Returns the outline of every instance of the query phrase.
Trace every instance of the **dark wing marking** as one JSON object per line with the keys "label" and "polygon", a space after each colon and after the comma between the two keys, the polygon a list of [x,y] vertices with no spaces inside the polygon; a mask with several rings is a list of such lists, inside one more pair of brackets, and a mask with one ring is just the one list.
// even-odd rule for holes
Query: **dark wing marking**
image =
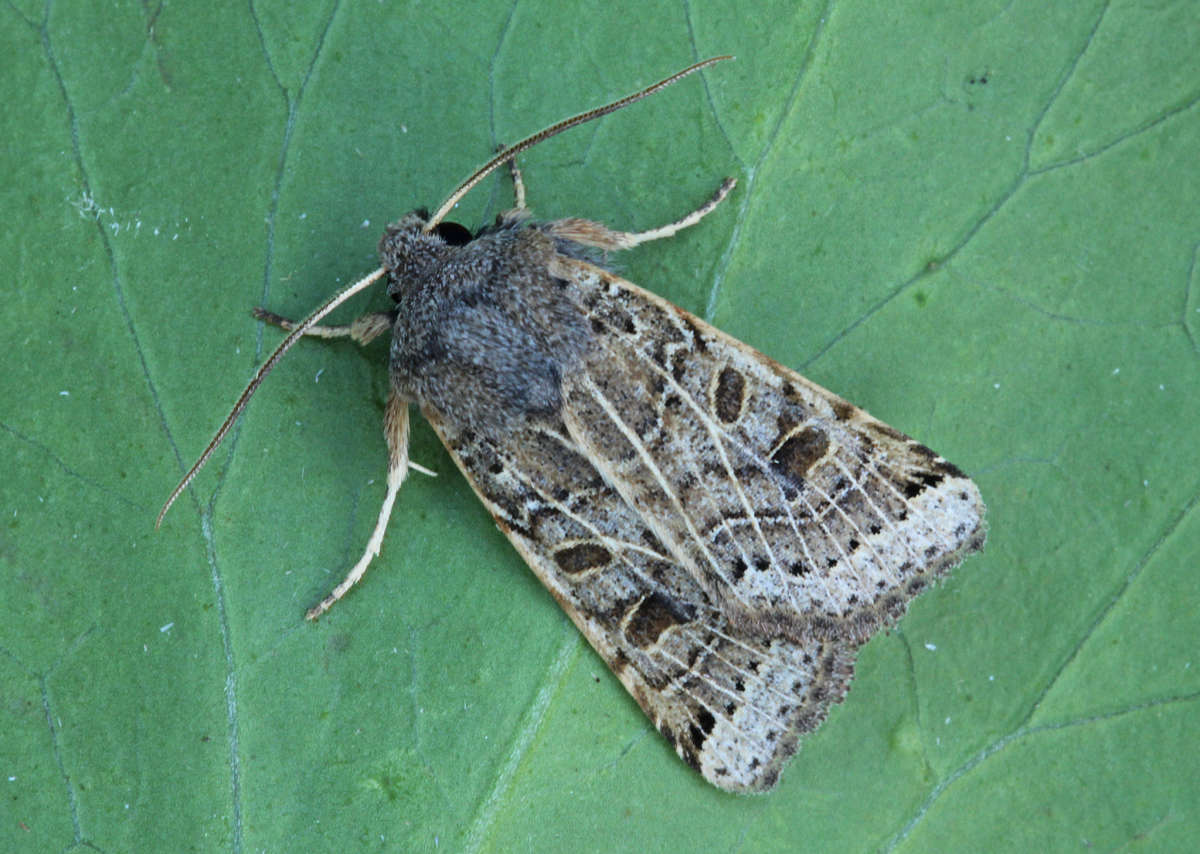
{"label": "dark wing marking", "polygon": [[908,599],[984,543],[984,509],[977,488],[961,471],[921,444],[688,313],[622,279],[583,262],[572,261],[570,294],[588,315],[599,344],[583,367],[564,378],[564,417],[568,430],[585,454],[733,622],[753,632],[844,639],[856,645],[903,613]]}
{"label": "dark wing marking", "polygon": [[677,752],[712,783],[730,791],[761,791],[774,786],[784,761],[795,752],[799,735],[818,726],[831,704],[842,698],[852,674],[853,654],[848,644],[818,638],[756,637],[731,621],[586,459],[561,422],[525,425],[499,446],[486,438],[460,433],[428,412],[427,417],[503,532]]}

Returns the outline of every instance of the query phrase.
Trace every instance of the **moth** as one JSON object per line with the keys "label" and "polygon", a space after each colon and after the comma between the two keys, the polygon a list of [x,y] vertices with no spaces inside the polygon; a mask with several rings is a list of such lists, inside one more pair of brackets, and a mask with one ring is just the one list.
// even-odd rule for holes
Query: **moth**
{"label": "moth", "polygon": [[[339,585],[306,616],[315,620],[359,581],[379,548],[398,491],[408,470],[409,406],[415,403],[506,536],[683,760],[720,788],[740,793],[771,789],[802,734],[814,729],[848,690],[858,646],[902,615],[910,599],[984,544],[986,527],[980,493],[963,472],[926,447],[677,306],[612,273],[603,262],[608,253],[667,237],[700,221],[734,189],[728,178],[709,201],[680,220],[650,231],[627,233],[579,217],[538,222],[530,217],[515,156],[550,136],[626,106],[726,57],[716,57],[691,66],[635,94],[566,120],[503,150],[459,186],[433,215],[418,209],[387,228],[379,244],[381,266],[296,323],[260,309],[255,314],[290,331],[245,389],[215,437],[166,502],[158,521],[211,455],[267,374],[300,336],[349,337],[362,344],[390,332],[389,387],[384,423],[389,468],[383,506],[363,556]],[[506,162],[512,169],[516,206],[474,233],[444,218],[458,199]],[[318,322],[349,296],[385,277],[394,307],[339,327]]]}

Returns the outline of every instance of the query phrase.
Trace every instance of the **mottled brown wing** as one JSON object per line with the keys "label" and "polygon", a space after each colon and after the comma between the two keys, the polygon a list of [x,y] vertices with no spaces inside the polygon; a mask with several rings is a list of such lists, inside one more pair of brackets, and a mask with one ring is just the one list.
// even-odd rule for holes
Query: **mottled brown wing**
{"label": "mottled brown wing", "polygon": [[848,644],[814,637],[755,637],[729,619],[637,514],[603,478],[581,452],[563,423],[523,426],[500,445],[482,437],[460,433],[430,412],[427,417],[504,533],[677,752],[712,783],[728,791],[762,791],[775,785],[784,761],[795,752],[799,735],[819,725],[831,703],[842,699],[852,673],[853,653]]}
{"label": "mottled brown wing", "polygon": [[847,690],[858,644],[902,613],[910,596],[983,542],[982,506],[974,485],[952,466],[917,443],[663,300],[584,262],[562,261],[570,267],[566,292],[590,315],[597,343],[593,357],[565,375],[562,419],[516,426],[502,443],[460,431],[428,411],[426,415],[506,535],[683,759],[721,789],[759,792],[773,786],[802,733],[813,729]]}
{"label": "mottled brown wing", "polygon": [[752,635],[820,636],[857,645],[904,612],[908,599],[984,543],[984,509],[977,488],[962,472],[926,447],[692,315],[622,279],[583,262],[571,262],[570,292],[589,316],[600,345],[584,367],[564,379],[564,416],[571,438],[735,626]]}

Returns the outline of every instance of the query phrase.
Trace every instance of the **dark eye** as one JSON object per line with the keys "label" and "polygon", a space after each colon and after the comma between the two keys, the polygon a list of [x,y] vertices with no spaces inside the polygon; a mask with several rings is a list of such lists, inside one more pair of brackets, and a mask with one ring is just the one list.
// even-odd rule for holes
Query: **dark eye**
{"label": "dark eye", "polygon": [[471,232],[465,227],[458,223],[442,221],[432,231],[448,244],[454,246],[461,246],[470,242],[473,238]]}

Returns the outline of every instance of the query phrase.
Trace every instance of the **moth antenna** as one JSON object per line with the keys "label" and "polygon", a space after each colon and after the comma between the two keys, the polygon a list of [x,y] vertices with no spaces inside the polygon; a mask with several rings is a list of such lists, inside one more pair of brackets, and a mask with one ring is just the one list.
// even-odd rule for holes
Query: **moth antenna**
{"label": "moth antenna", "polygon": [[621,109],[647,97],[698,71],[718,62],[735,58],[730,55],[721,55],[698,62],[644,89],[606,105],[589,110],[558,122],[502,150],[458,186],[442,204],[428,221],[422,231],[430,233],[463,197],[481,181],[499,166],[524,151],[564,131]]}
{"label": "moth antenna", "polygon": [[305,332],[346,300],[387,274],[386,268],[381,267],[335,294],[296,326],[291,332],[277,347],[259,369],[242,392],[231,411],[201,455],[184,476],[164,504],[157,517],[155,527],[157,531],[170,507],[208,461],[266,377],[287,352]]}

